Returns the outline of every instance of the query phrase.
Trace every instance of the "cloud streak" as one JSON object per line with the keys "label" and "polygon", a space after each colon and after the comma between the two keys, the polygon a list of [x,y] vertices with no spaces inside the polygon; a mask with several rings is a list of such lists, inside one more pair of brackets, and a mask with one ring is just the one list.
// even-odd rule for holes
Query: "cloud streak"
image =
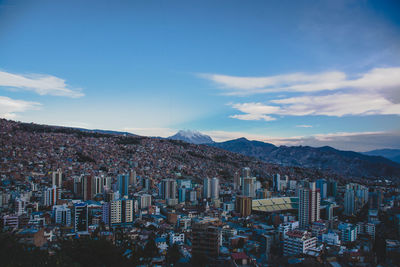
{"label": "cloud streak", "polygon": [[40,95],[45,95],[62,96],[67,97],[76,98],[84,96],[80,89],[75,89],[71,88],[67,85],[65,80],[51,75],[31,74],[26,75],[9,73],[9,72],[0,71],[0,87],[8,87],[21,90],[32,91]]}
{"label": "cloud streak", "polygon": [[257,102],[235,103],[230,106],[243,113],[231,115],[231,118],[242,120],[256,120],[271,121],[276,120],[276,116],[337,116],[394,115],[400,115],[400,68],[376,68],[352,78],[348,78],[345,73],[336,71],[313,74],[298,73],[264,77],[239,77],[215,74],[204,74],[200,76],[216,83],[226,94],[240,96],[256,94],[269,94],[279,92],[295,95],[290,97],[272,99],[265,103]]}
{"label": "cloud streak", "polygon": [[246,95],[277,92],[316,92],[328,90],[335,90],[348,88],[369,90],[376,91],[400,86],[400,68],[376,68],[366,73],[357,75],[354,79],[349,79],[345,73],[337,71],[315,74],[297,73],[282,75],[262,77],[244,77],[215,74],[199,74],[199,76],[215,83],[229,95]]}
{"label": "cloud streak", "polygon": [[16,113],[23,112],[30,110],[36,110],[40,108],[41,104],[37,102],[33,102],[21,100],[12,99],[8,97],[2,96],[0,96],[0,117],[8,119],[14,119],[18,116],[17,115]]}

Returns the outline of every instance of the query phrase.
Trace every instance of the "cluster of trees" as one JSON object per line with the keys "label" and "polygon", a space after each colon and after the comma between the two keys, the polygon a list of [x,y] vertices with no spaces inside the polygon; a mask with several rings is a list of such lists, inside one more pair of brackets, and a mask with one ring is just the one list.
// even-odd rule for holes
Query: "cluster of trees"
{"label": "cluster of trees", "polygon": [[[152,258],[158,256],[158,249],[153,238],[149,239],[144,248],[135,244],[131,244],[128,250],[125,246],[117,247],[110,242],[104,239],[96,239],[86,238],[61,241],[57,249],[50,253],[46,250],[42,250],[31,245],[23,244],[19,242],[14,235],[4,232],[0,234],[0,252],[1,266],[58,266],[62,267],[71,266],[77,267],[90,266],[117,266],[121,267],[126,266],[136,266],[142,264],[149,264]],[[180,259],[179,247],[175,245],[168,248],[167,259],[168,264],[173,265]]]}

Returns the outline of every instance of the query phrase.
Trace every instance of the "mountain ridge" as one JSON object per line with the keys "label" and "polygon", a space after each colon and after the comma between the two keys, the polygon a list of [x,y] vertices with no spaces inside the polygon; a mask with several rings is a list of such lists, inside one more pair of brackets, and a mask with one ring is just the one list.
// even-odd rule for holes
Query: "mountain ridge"
{"label": "mountain ridge", "polygon": [[232,140],[207,145],[257,158],[266,162],[286,166],[299,166],[309,168],[313,168],[326,171],[332,171],[342,175],[365,177],[400,177],[400,164],[380,156],[372,156],[352,151],[342,151],[329,146],[318,147],[304,146],[276,146],[272,144],[259,141],[251,141],[244,138],[240,138]]}

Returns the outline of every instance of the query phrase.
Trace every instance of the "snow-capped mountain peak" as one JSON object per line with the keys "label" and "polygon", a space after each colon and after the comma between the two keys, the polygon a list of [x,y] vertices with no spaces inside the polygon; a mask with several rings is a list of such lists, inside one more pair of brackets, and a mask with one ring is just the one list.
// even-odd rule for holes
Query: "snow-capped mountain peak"
{"label": "snow-capped mountain peak", "polygon": [[168,137],[168,139],[179,140],[195,144],[203,144],[212,143],[214,142],[211,138],[210,136],[203,134],[197,131],[191,130],[180,130],[179,132],[174,135],[170,137]]}

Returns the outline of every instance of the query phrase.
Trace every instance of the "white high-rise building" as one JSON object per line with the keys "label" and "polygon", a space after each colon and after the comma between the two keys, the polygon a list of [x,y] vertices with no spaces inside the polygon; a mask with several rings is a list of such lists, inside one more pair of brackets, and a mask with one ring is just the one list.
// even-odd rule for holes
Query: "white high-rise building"
{"label": "white high-rise building", "polygon": [[43,202],[44,206],[52,206],[57,204],[57,200],[61,199],[60,198],[60,191],[56,186],[52,186],[54,187],[48,188],[44,191],[43,198]]}
{"label": "white high-rise building", "polygon": [[254,177],[245,177],[243,181],[243,195],[246,196],[254,198],[256,197],[256,178]]}
{"label": "white high-rise building", "polygon": [[299,204],[298,209],[299,225],[301,229],[303,229],[309,226],[313,222],[320,220],[320,193],[316,186],[315,182],[311,182],[308,184],[309,188],[299,188]]}
{"label": "white high-rise building", "polygon": [[131,199],[122,199],[120,200],[111,201],[110,204],[110,208],[109,215],[110,217],[109,222],[111,226],[127,224],[133,223],[134,205],[134,201]]}
{"label": "white high-rise building", "polygon": [[62,186],[62,170],[60,169],[56,170],[58,171],[52,172],[52,186],[57,186],[59,188],[63,187]]}
{"label": "white high-rise building", "polygon": [[214,177],[213,179],[212,177],[211,184],[211,198],[214,199],[219,199],[219,179]]}

